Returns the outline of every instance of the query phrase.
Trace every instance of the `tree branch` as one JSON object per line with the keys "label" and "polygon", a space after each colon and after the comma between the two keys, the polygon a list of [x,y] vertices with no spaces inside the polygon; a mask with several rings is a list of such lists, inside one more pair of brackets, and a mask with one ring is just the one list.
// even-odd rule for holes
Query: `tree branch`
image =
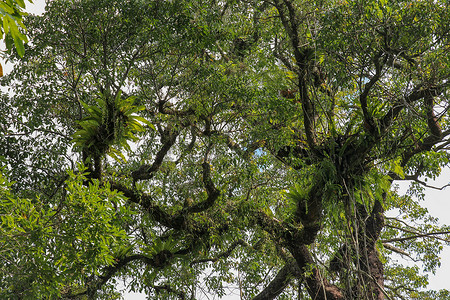
{"label": "tree branch", "polygon": [[375,74],[365,86],[365,87],[359,98],[360,100],[361,107],[363,114],[365,123],[368,128],[370,133],[372,134],[376,132],[376,130],[373,118],[369,115],[368,110],[367,98],[372,88],[375,84],[380,78],[383,65],[379,63],[382,56],[382,52],[378,52],[374,59],[375,70]]}
{"label": "tree branch", "polygon": [[278,0],[273,3],[279,13],[281,21],[290,39],[298,69],[297,72],[298,80],[297,84],[303,111],[303,121],[308,145],[312,148],[314,148],[316,141],[316,136],[314,124],[315,120],[313,104],[308,94],[308,89],[306,81],[307,69],[309,58],[314,51],[308,47],[301,48],[299,36],[297,11],[290,0],[283,0],[283,4]]}
{"label": "tree branch", "polygon": [[171,147],[173,146],[180,131],[173,130],[169,125],[162,133],[161,140],[163,144],[161,148],[156,155],[155,159],[152,165],[148,165],[146,164],[141,166],[135,171],[133,171],[131,175],[134,181],[151,179],[153,177],[153,173],[158,170]]}
{"label": "tree branch", "polygon": [[125,197],[127,197],[129,201],[138,204],[158,222],[163,225],[169,228],[178,229],[183,229],[186,225],[183,218],[179,215],[173,215],[168,213],[159,206],[155,204],[150,196],[146,194],[140,193],[123,185],[119,183],[111,182],[111,189],[114,189],[123,193]]}
{"label": "tree branch", "polygon": [[190,264],[191,267],[196,264],[208,262],[216,262],[221,259],[229,257],[236,247],[240,245],[243,246],[249,246],[249,244],[243,240],[241,239],[239,239],[231,244],[229,248],[225,251],[219,254],[215,257],[211,258],[200,259],[192,261]]}
{"label": "tree branch", "polygon": [[403,109],[408,105],[419,100],[424,98],[428,96],[437,96],[442,93],[442,92],[446,84],[442,84],[442,85],[425,88],[418,86],[407,96],[402,99],[403,100],[396,101],[389,111],[385,115],[380,122],[380,129],[383,131],[387,129],[392,123]]}
{"label": "tree branch", "polygon": [[400,242],[414,239],[419,238],[426,237],[430,238],[434,238],[442,240],[446,242],[450,242],[450,240],[439,238],[441,237],[435,237],[435,235],[439,235],[450,234],[450,231],[443,231],[441,232],[436,232],[426,233],[416,234],[411,236],[398,238],[394,238],[385,240],[381,240],[382,244],[383,243]]}
{"label": "tree branch", "polygon": [[383,243],[384,248],[397,253],[402,255],[407,256],[411,258],[411,256],[406,252],[401,249],[396,247],[392,245],[387,243]]}
{"label": "tree branch", "polygon": [[267,286],[256,296],[251,300],[270,300],[274,299],[283,292],[283,291],[291,281],[294,276],[299,278],[301,273],[295,260],[291,260],[284,265],[284,267],[279,270],[277,274]]}
{"label": "tree branch", "polygon": [[312,299],[323,300],[341,300],[345,299],[344,294],[340,288],[330,283],[324,278],[322,276],[319,269],[315,266],[316,264],[308,248],[304,245],[290,245],[289,249],[291,253],[295,259],[300,270],[305,279],[307,289],[309,294]]}
{"label": "tree branch", "polygon": [[177,295],[180,300],[184,300],[186,299],[186,295],[185,292],[181,291],[178,291],[167,284],[163,284],[165,285],[153,286],[154,285],[150,286],[154,289],[155,289],[156,293],[159,293],[164,290],[170,293]]}
{"label": "tree branch", "polygon": [[311,242],[311,232],[302,228],[290,228],[286,226],[280,221],[267,215],[263,212],[260,211],[256,213],[257,223],[267,232],[277,239],[281,239],[282,243],[287,247],[294,258],[300,271],[299,277],[301,276],[306,279],[306,284],[309,295],[314,299],[321,300],[344,300],[344,293],[336,286],[329,283],[326,279],[322,277],[319,270],[315,266],[316,264],[306,245]]}
{"label": "tree branch", "polygon": [[425,187],[437,190],[443,190],[450,186],[450,182],[449,184],[446,184],[440,187],[430,185],[424,181],[423,181],[419,179],[418,180],[419,174],[409,175],[407,175],[403,178],[402,178],[398,175],[392,172],[390,172],[389,175],[393,180],[404,181],[404,180],[408,180],[416,182]]}
{"label": "tree branch", "polygon": [[196,213],[204,211],[212,206],[220,195],[220,191],[216,188],[211,178],[211,172],[209,163],[203,162],[202,166],[203,170],[203,182],[208,196],[206,200],[187,207],[186,210],[189,213]]}
{"label": "tree branch", "polygon": [[156,269],[160,269],[166,266],[174,256],[173,253],[168,250],[163,250],[151,257],[141,254],[136,254],[117,259],[115,263],[111,266],[106,267],[104,274],[99,276],[98,280],[96,280],[88,284],[88,289],[87,294],[92,298],[96,295],[97,291],[109,280],[119,271],[123,268],[128,264],[134,261],[141,261],[146,264]]}

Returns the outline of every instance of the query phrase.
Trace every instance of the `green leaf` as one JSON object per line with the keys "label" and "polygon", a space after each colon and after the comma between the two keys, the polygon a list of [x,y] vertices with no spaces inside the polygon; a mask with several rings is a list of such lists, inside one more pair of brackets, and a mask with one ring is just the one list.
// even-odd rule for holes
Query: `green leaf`
{"label": "green leaf", "polygon": [[151,129],[156,130],[155,126],[149,121],[146,119],[142,117],[138,116],[133,116],[132,118],[150,127]]}
{"label": "green leaf", "polygon": [[111,146],[107,154],[115,160],[120,163],[121,162],[125,162],[127,161],[125,157],[122,152],[118,150]]}
{"label": "green leaf", "polygon": [[400,160],[394,160],[392,163],[391,170],[396,174],[402,179],[406,178],[405,177],[405,174],[403,169],[400,164]]}
{"label": "green leaf", "polygon": [[0,4],[0,10],[2,10],[8,14],[12,15],[14,14],[14,10],[12,6],[10,4],[6,3],[3,1],[1,1]]}
{"label": "green leaf", "polygon": [[3,16],[3,30],[5,35],[8,34],[9,30],[9,18],[10,20],[9,16]]}
{"label": "green leaf", "polygon": [[19,31],[17,26],[15,22],[8,22],[12,37],[13,37],[15,47],[16,47],[17,52],[21,58],[24,54],[25,52],[24,45],[23,41],[27,39],[26,38],[23,34],[22,35]]}
{"label": "green leaf", "polygon": [[24,9],[26,8],[24,0],[15,0],[20,7]]}

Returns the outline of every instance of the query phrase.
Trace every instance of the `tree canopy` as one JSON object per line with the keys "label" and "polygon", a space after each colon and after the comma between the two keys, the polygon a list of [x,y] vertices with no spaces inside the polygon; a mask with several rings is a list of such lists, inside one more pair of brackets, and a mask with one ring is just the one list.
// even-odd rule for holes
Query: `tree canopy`
{"label": "tree canopy", "polygon": [[[299,0],[243,1],[52,0],[42,16],[27,16],[24,21],[31,42],[9,55],[16,68],[0,82],[10,90],[1,94],[0,175],[0,298],[13,299],[119,299],[118,283],[124,280],[129,289],[146,293],[150,299],[216,299],[235,292],[243,299],[450,299],[449,291],[427,290],[427,274],[439,268],[439,253],[450,241],[450,226],[443,226],[419,204],[427,178],[436,178],[449,163],[450,125],[449,100],[450,54],[450,11],[447,0],[376,1],[344,0],[303,1]],[[398,195],[395,183],[406,179],[413,182],[408,195]],[[400,256],[416,263],[403,264]]]}

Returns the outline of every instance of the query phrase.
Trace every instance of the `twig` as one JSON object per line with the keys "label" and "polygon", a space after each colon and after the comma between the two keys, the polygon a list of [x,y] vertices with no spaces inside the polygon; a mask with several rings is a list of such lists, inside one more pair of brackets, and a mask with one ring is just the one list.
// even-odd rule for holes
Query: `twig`
{"label": "twig", "polygon": [[390,239],[386,240],[381,240],[382,243],[397,242],[405,241],[418,238],[425,237],[431,237],[442,240],[446,242],[450,242],[450,240],[444,239],[438,237],[434,237],[434,235],[437,235],[450,234],[450,231],[446,231],[442,232],[436,232],[420,234],[415,235],[407,237],[397,238]]}

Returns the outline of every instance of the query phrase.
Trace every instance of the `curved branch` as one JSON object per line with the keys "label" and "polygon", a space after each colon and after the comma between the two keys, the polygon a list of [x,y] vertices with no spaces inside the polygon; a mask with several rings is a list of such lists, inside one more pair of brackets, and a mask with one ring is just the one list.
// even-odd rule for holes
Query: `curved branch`
{"label": "curved branch", "polygon": [[327,279],[323,278],[318,268],[314,267],[316,264],[308,248],[304,245],[299,246],[295,245],[290,245],[290,252],[294,257],[301,272],[305,279],[306,285],[308,292],[312,299],[323,300],[341,300],[345,299],[345,295],[339,287],[329,283]]}
{"label": "curved branch", "polygon": [[202,164],[203,172],[203,182],[208,196],[206,200],[192,205],[185,208],[185,211],[189,213],[198,213],[204,211],[209,208],[213,206],[215,202],[221,194],[219,190],[215,186],[211,178],[211,172],[209,163],[205,162]]}
{"label": "curved branch", "polygon": [[[364,143],[359,143],[354,152],[361,156],[361,154],[366,153],[375,145],[374,140],[381,135],[385,134],[386,130],[391,126],[403,109],[404,109],[411,104],[427,97],[434,97],[441,94],[447,84],[442,84],[442,85],[426,87],[420,86],[415,87],[411,93],[400,100],[397,100],[385,115],[378,122],[378,132],[376,136],[373,134],[369,134],[364,137],[365,141]],[[441,139],[437,140],[435,138],[431,144],[428,137],[423,140],[427,143],[421,143],[419,147],[415,147],[403,155],[402,165],[404,165],[415,155],[421,152],[429,150],[434,145],[438,143]]]}
{"label": "curved branch", "polygon": [[161,140],[163,144],[161,148],[156,155],[155,159],[152,165],[148,165],[146,164],[141,166],[135,171],[133,171],[131,175],[134,181],[143,180],[147,180],[152,178],[154,173],[159,169],[165,157],[170,149],[174,144],[179,133],[179,131],[173,130],[169,125],[162,133]]}
{"label": "curved branch", "polygon": [[119,271],[123,268],[129,263],[138,260],[140,260],[146,263],[152,260],[148,257],[140,254],[136,254],[117,260],[115,264],[106,268],[104,274],[100,275],[98,279],[88,283],[88,287],[87,290],[82,292],[75,295],[69,295],[72,297],[79,296],[87,294],[90,299],[94,299],[97,292],[101,287]]}
{"label": "curved branch", "polygon": [[111,266],[107,267],[103,275],[99,275],[98,279],[93,282],[89,283],[87,294],[93,298],[96,294],[99,289],[118,272],[128,264],[134,261],[141,261],[146,264],[154,268],[159,269],[165,267],[170,261],[174,256],[174,254],[168,250],[163,250],[151,257],[141,254],[136,254],[117,259],[115,263]]}
{"label": "curved branch", "polygon": [[383,133],[392,123],[396,119],[400,112],[410,104],[426,97],[430,97],[438,96],[444,90],[445,84],[442,85],[429,87],[427,88],[423,88],[419,86],[414,89],[410,94],[402,99],[397,101],[385,115],[380,122],[380,129]]}
{"label": "curved branch", "polygon": [[119,183],[111,182],[111,189],[113,189],[123,193],[124,196],[128,198],[129,201],[138,204],[158,222],[163,225],[169,228],[178,229],[182,229],[186,226],[185,221],[183,217],[179,215],[173,215],[168,213],[159,206],[155,204],[150,196],[146,194],[140,193],[123,185]]}
{"label": "curved branch", "polygon": [[372,134],[376,132],[376,130],[373,118],[369,115],[368,110],[367,98],[372,88],[375,84],[380,78],[383,65],[379,63],[382,56],[382,52],[378,52],[374,59],[375,70],[375,74],[365,86],[365,87],[359,98],[364,118],[365,123],[367,126],[370,133]]}
{"label": "curved branch", "polygon": [[236,247],[240,245],[243,246],[249,246],[249,244],[243,240],[241,239],[239,239],[231,244],[231,245],[228,249],[221,253],[216,256],[217,257],[201,259],[192,261],[190,264],[191,267],[196,264],[208,262],[216,262],[221,259],[229,257]]}
{"label": "curved branch", "polygon": [[187,229],[186,218],[188,214],[202,212],[213,206],[215,202],[221,194],[219,190],[215,186],[211,178],[211,174],[210,165],[206,162],[202,163],[203,173],[203,182],[208,196],[204,201],[188,206],[177,212],[172,214],[167,212],[158,205],[154,203],[150,195],[138,191],[127,187],[119,183],[111,182],[111,188],[121,192],[131,202],[138,204],[158,222],[166,227],[176,229]]}
{"label": "curved branch", "polygon": [[301,273],[297,265],[295,260],[290,260],[292,261],[287,262],[283,268],[279,270],[279,271],[275,277],[259,294],[251,300],[270,300],[275,299],[278,295],[282,293],[283,291],[291,281],[293,278],[293,276],[300,277]]}
{"label": "curved branch", "polygon": [[[306,245],[311,242],[311,232],[309,232],[304,228],[288,228],[280,221],[267,215],[262,211],[256,213],[255,217],[258,224],[267,232],[277,239],[281,239],[283,244],[287,247],[294,258],[300,271],[297,277],[304,277],[309,295],[314,299],[319,300],[341,300],[345,299],[344,295],[340,288],[328,282],[320,273],[319,269],[315,267],[316,263]],[[317,232],[317,228],[313,230]]]}

